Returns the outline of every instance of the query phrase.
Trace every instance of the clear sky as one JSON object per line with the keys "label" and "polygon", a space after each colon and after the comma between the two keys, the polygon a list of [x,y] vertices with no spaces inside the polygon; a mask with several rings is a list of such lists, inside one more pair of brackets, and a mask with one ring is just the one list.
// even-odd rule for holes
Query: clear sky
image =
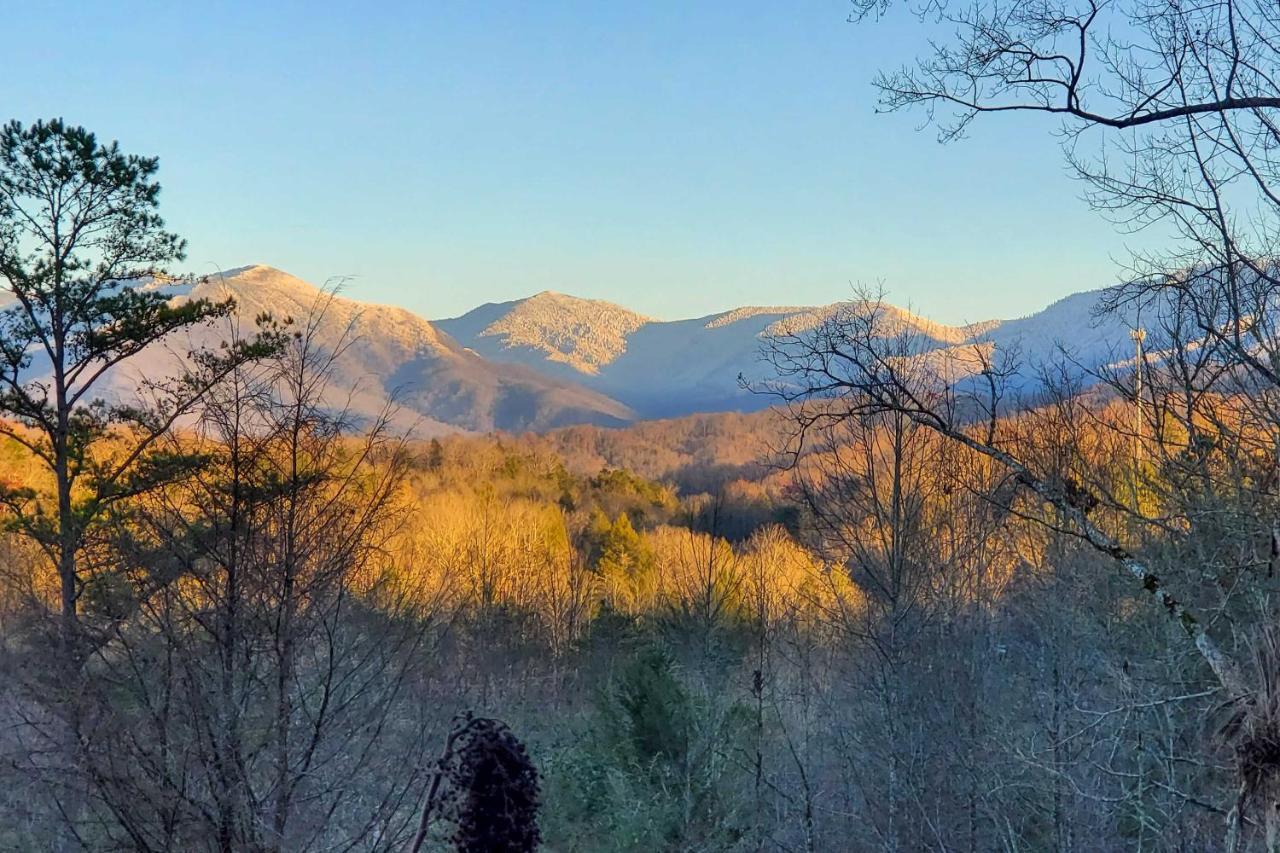
{"label": "clear sky", "polygon": [[66,117],[139,153],[160,155],[164,214],[190,242],[189,265],[195,272],[265,262],[317,283],[338,275],[354,276],[347,293],[357,299],[400,304],[433,319],[547,289],[612,300],[662,318],[695,316],[743,304],[806,304],[845,298],[852,284],[883,282],[894,301],[946,322],[1025,314],[1069,292],[1113,283],[1127,240],[1083,204],[1043,117],[991,117],[964,142],[941,146],[919,115],[876,115],[871,79],[876,69],[903,63],[923,50],[923,32],[905,15],[875,24],[848,24],[846,0],[648,0],[640,3],[576,0],[422,0],[418,2],[42,3],[2,0],[5,50],[0,118]]}

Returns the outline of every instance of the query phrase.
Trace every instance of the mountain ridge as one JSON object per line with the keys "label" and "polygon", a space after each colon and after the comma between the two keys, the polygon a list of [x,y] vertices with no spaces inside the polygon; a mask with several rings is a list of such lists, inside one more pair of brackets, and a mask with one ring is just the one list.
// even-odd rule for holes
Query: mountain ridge
{"label": "mountain ridge", "polygon": [[[192,281],[150,283],[143,286],[162,290],[176,299],[235,299],[235,320],[245,327],[260,313],[299,320],[317,313],[316,343],[323,348],[343,350],[334,365],[334,386],[345,394],[332,404],[349,407],[357,422],[379,416],[391,398],[395,403],[398,424],[424,435],[453,431],[540,430],[581,423],[615,427],[633,421],[635,416],[627,407],[593,390],[520,366],[488,361],[455,341],[429,321],[400,306],[358,302],[263,264],[235,268]],[[152,345],[106,377],[104,397],[125,398],[146,380],[176,374],[185,352],[217,346],[232,335],[230,326],[215,322]]]}
{"label": "mountain ridge", "polygon": [[[403,423],[422,434],[456,431],[543,431],[578,424],[616,428],[637,421],[726,411],[751,412],[768,407],[772,399],[743,389],[739,376],[751,383],[773,378],[759,353],[770,334],[802,334],[855,303],[846,301],[819,306],[744,306],[694,318],[661,321],[608,301],[546,291],[518,300],[483,304],[457,317],[430,321],[401,306],[361,302],[344,296],[339,288],[321,288],[267,265],[251,264],[197,279],[164,280],[141,285],[179,299],[233,297],[242,326],[263,312],[299,319],[323,309],[317,335],[320,346],[345,346],[335,365],[335,387],[353,388],[349,402],[358,417],[373,418],[394,397]],[[1127,348],[1130,318],[1120,315],[1094,317],[1105,289],[1071,294],[1020,318],[955,325],[939,323],[892,305],[881,306],[889,333],[907,332],[923,342],[928,357],[944,364],[949,376],[960,380],[981,368],[970,349],[979,343],[986,353],[1017,351],[1029,366],[1056,356],[1059,341],[1068,339],[1091,365],[1110,363]],[[150,379],[176,372],[184,351],[219,345],[231,329],[215,324],[154,345],[106,377],[104,397],[126,397]]]}
{"label": "mountain ridge", "polygon": [[[598,359],[587,368],[554,354],[568,337],[593,335],[591,313],[602,305],[625,312],[629,310],[607,302],[568,297],[577,311],[560,326],[539,326],[545,337],[532,336],[533,327],[508,321],[525,313],[543,294],[524,299],[484,305],[456,317],[435,321],[439,327],[489,360],[529,366],[583,384],[622,402],[644,419],[671,417],[705,411],[752,411],[769,402],[743,389],[738,376],[750,383],[770,379],[769,366],[760,362],[760,347],[771,334],[803,334],[857,302],[852,300],[815,306],[744,306],[693,318],[636,322],[617,339],[616,330],[610,330],[610,358]],[[1095,321],[1094,314],[1105,288],[1072,293],[1025,317],[952,325],[937,322],[891,304],[880,305],[887,334],[908,333],[924,343],[936,361],[949,356],[948,373],[980,370],[973,353],[961,351],[978,344],[989,352],[1018,350],[1026,357],[1026,371],[1058,354],[1057,342],[1070,339],[1092,363],[1111,357],[1126,343],[1129,317],[1117,316]],[[507,334],[508,327],[521,325],[520,335]],[[600,322],[616,324],[613,317],[605,317]]]}

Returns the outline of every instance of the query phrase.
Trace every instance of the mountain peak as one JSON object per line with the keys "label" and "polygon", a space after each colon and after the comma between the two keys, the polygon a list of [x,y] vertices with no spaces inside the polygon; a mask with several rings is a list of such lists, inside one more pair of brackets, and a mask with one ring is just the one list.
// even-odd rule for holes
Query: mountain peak
{"label": "mountain peak", "polygon": [[643,315],[612,302],[605,300],[577,296],[559,291],[547,289],[536,293],[531,296],[508,303],[517,309],[521,306],[544,304],[554,304],[573,307],[580,310],[588,310],[595,309],[621,312],[639,317]]}
{"label": "mountain peak", "polygon": [[607,301],[583,298],[546,290],[525,299],[510,303],[478,333],[480,337],[498,338],[504,348],[525,348],[540,352],[548,360],[564,364],[581,373],[596,374],[602,366],[616,360],[625,350],[628,335],[650,322],[650,318]]}
{"label": "mountain peak", "polygon": [[625,404],[570,380],[551,377],[527,367],[491,361],[468,350],[429,321],[404,308],[360,302],[332,293],[332,288],[316,286],[273,267],[257,264],[237,267],[207,275],[193,285],[188,278],[177,283],[157,282],[143,285],[180,301],[188,299],[235,300],[235,317],[226,323],[198,324],[172,340],[158,342],[111,371],[103,387],[104,398],[132,402],[146,382],[177,375],[192,352],[218,348],[239,326],[248,330],[248,319],[263,313],[307,323],[316,351],[336,354],[323,402],[348,412],[357,425],[384,416],[389,397],[397,401],[391,415],[397,428],[419,435],[452,430],[536,430],[577,423],[619,425],[634,419],[634,414]]}
{"label": "mountain peak", "polygon": [[705,323],[705,328],[710,329],[721,328],[745,320],[764,315],[774,315],[781,316],[801,313],[816,310],[810,307],[796,306],[744,306],[711,316]]}
{"label": "mountain peak", "polygon": [[258,271],[280,272],[282,271],[268,265],[254,263],[223,270],[208,274],[209,278],[224,277],[235,277],[249,272]]}
{"label": "mountain peak", "polygon": [[316,287],[289,273],[266,264],[250,264],[207,274],[205,278],[210,281],[219,281],[242,280],[256,284],[286,285],[299,286],[318,291]]}

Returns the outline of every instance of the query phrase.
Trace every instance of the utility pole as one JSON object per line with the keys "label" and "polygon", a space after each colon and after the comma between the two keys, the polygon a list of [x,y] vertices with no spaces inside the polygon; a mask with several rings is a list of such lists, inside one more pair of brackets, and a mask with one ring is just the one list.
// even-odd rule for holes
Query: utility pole
{"label": "utility pole", "polygon": [[1139,489],[1140,465],[1142,453],[1143,420],[1142,407],[1145,329],[1140,326],[1129,332],[1135,346],[1135,369],[1134,386],[1135,420],[1133,434],[1133,476],[1132,485],[1135,511],[1139,509]]}

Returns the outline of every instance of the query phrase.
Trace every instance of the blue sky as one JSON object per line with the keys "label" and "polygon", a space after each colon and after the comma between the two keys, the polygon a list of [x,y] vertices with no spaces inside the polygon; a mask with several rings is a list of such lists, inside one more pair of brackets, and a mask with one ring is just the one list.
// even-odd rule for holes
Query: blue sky
{"label": "blue sky", "polygon": [[816,304],[846,297],[855,283],[883,283],[894,301],[946,322],[1025,314],[1069,292],[1113,283],[1130,242],[1085,206],[1052,138],[1053,123],[1037,117],[991,117],[962,142],[941,146],[918,114],[876,115],[871,76],[922,51],[924,34],[909,16],[853,26],[845,0],[614,3],[567,0],[340,3],[9,3],[5,7],[6,50],[1,118],[65,117],[140,153],[160,155],[164,215],[190,241],[189,266],[198,272],[266,262],[318,283],[337,275],[353,276],[346,293],[358,299],[399,304],[433,318],[547,289],[612,300],[662,318],[702,315],[740,304]]}

